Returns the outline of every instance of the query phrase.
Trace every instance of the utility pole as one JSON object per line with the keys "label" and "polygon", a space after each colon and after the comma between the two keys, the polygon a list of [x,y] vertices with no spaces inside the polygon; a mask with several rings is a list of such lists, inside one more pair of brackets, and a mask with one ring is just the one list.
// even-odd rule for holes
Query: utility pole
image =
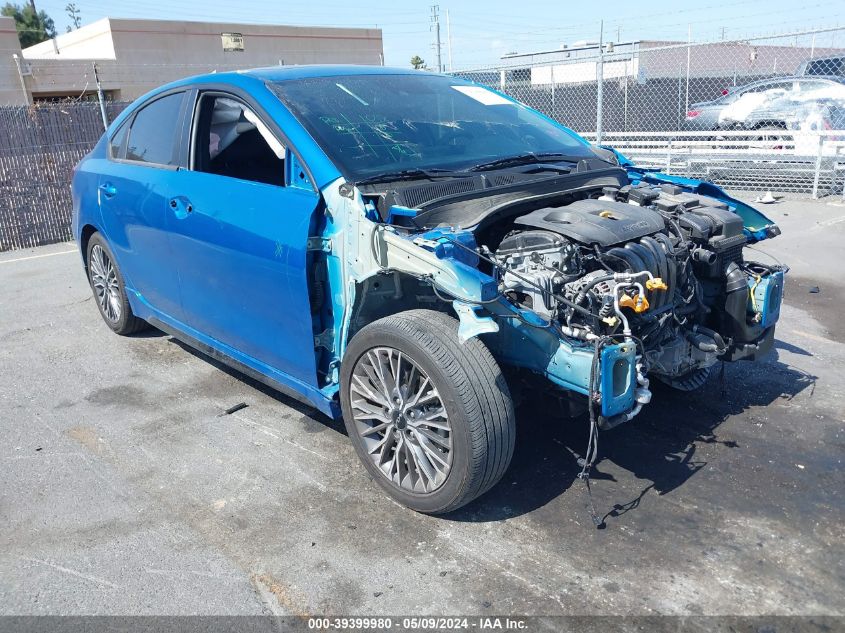
{"label": "utility pole", "polygon": [[104,95],[99,78],[96,62],[93,62],[92,64],[95,81],[97,89],[98,100],[103,124],[106,131],[108,128],[108,119],[106,111]]}
{"label": "utility pole", "polygon": [[451,30],[450,21],[449,9],[447,7],[446,14],[447,36],[448,64],[449,62],[449,72],[453,71],[452,44]]}
{"label": "utility pole", "polygon": [[435,35],[435,42],[433,46],[436,54],[437,72],[443,72],[443,68],[442,64],[441,55],[440,25],[439,20],[439,5],[431,5],[431,24],[430,29],[434,31]]}

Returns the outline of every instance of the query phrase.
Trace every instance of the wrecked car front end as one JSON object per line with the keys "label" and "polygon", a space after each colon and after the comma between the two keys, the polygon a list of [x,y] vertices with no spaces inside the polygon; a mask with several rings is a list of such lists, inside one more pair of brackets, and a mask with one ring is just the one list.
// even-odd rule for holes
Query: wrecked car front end
{"label": "wrecked car front end", "polygon": [[[612,150],[594,149],[570,131],[558,126],[574,142],[569,155],[533,153],[489,162],[469,170],[417,170],[424,153],[406,140],[430,122],[376,118],[375,97],[361,97],[363,84],[346,77],[345,82],[323,81],[368,118],[346,114],[320,118],[322,125],[366,156],[385,151],[411,168],[383,178],[342,178],[322,188],[327,212],[315,235],[334,297],[316,338],[324,347],[322,367],[326,389],[332,390],[346,341],[368,322],[395,311],[423,306],[456,314],[462,341],[479,335],[501,363],[543,376],[566,392],[586,396],[597,412],[599,427],[608,429],[634,417],[650,401],[650,377],[683,391],[701,387],[717,361],[754,360],[771,348],[783,290],[784,266],[745,259],[744,247],[780,233],[767,217],[711,184],[640,169]],[[447,79],[449,87],[494,109],[529,109],[487,89]],[[459,141],[474,133],[474,122],[436,120],[435,131],[450,130]],[[282,87],[278,91],[284,102],[290,94]],[[373,140],[393,143],[381,149]]]}
{"label": "wrecked car front end", "polygon": [[[746,257],[746,247],[780,232],[767,217],[710,184],[640,169],[612,151],[593,147],[570,131],[500,94],[449,77],[404,77],[393,86],[403,97],[384,98],[384,77],[368,82],[348,77],[310,82],[309,92],[279,88],[277,92],[344,175],[320,187],[324,206],[313,228],[311,271],[321,299],[314,326],[321,389],[329,398],[343,395],[341,364],[355,335],[388,316],[422,308],[457,317],[457,341],[481,340],[500,366],[549,380],[576,409],[588,410],[592,429],[610,429],[636,417],[651,400],[650,381],[658,380],[680,391],[700,388],[718,361],[756,360],[771,349],[783,291],[785,266]],[[356,414],[373,424],[361,433],[379,433],[382,454],[394,426],[392,405],[376,394]],[[412,95],[424,101],[434,95],[427,108],[409,106]],[[595,457],[593,442],[582,463],[590,465]],[[366,394],[382,377],[373,375]],[[389,459],[396,463],[400,444]],[[390,471],[391,482],[403,476]],[[349,112],[338,114],[341,101]],[[324,89],[331,97],[315,97]]]}
{"label": "wrecked car front end", "polygon": [[[464,340],[479,335],[503,364],[520,367],[543,376],[564,390],[585,396],[597,407],[599,428],[608,429],[632,418],[650,401],[649,375],[683,391],[701,387],[716,362],[758,358],[771,348],[783,290],[784,269],[781,265],[746,261],[743,247],[778,232],[776,227],[748,207],[741,206],[711,186],[696,194],[697,183],[674,184],[661,175],[632,172],[618,174],[619,183],[579,191],[579,197],[563,201],[545,198],[539,208],[507,218],[506,227],[490,226],[469,230],[455,227],[426,229],[415,226],[428,215],[424,204],[418,210],[393,204],[387,211],[392,223],[366,221],[356,263],[367,259],[367,243],[372,244],[370,266],[357,275],[408,275],[432,290],[433,298],[424,291],[415,300],[451,307],[460,320],[459,336]],[[498,242],[481,241],[493,233],[504,234]],[[520,197],[517,206],[541,204]],[[746,224],[737,212],[745,212],[754,223]],[[376,206],[363,195],[359,204]]]}

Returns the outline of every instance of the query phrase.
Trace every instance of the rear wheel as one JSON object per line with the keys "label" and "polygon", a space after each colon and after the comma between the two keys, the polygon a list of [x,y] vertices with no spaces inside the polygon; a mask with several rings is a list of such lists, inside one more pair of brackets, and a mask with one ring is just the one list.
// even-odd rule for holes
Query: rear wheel
{"label": "rear wheel", "polygon": [[125,335],[132,334],[148,327],[146,322],[134,316],[127,298],[123,279],[111,250],[100,233],[94,233],[88,241],[86,262],[89,281],[102,318],[111,329],[118,334]]}
{"label": "rear wheel", "polygon": [[754,129],[759,135],[756,140],[752,141],[752,145],[760,149],[771,151],[783,150],[787,142],[786,131],[784,127],[773,125],[765,125]]}
{"label": "rear wheel", "polygon": [[443,313],[416,309],[373,322],[356,334],[347,349],[341,369],[341,402],[347,431],[364,466],[390,496],[413,510],[437,515],[457,509],[490,489],[501,477],[510,463],[514,448],[515,420],[512,400],[500,368],[484,344],[476,337],[462,344],[457,337],[457,321]]}

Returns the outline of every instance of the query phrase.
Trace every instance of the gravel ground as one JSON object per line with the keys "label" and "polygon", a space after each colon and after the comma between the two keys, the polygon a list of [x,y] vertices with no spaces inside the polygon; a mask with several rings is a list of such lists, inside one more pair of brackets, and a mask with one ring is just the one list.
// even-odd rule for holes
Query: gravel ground
{"label": "gravel ground", "polygon": [[[760,248],[793,266],[775,350],[763,363],[728,365],[723,383],[716,373],[703,391],[688,396],[657,387],[653,401],[634,422],[602,435],[593,495],[606,529],[593,528],[575,463],[587,440],[584,421],[566,421],[539,404],[520,406],[516,457],[501,483],[483,498],[446,519],[421,516],[390,502],[367,477],[340,425],[219,365],[155,330],[129,339],[114,336],[100,320],[73,245],[63,244],[0,255],[0,614],[762,614],[845,615],[844,455],[845,321],[842,317],[845,208],[836,202],[784,200],[765,209],[781,224],[785,235]],[[249,406],[229,416],[220,412],[241,401]]]}

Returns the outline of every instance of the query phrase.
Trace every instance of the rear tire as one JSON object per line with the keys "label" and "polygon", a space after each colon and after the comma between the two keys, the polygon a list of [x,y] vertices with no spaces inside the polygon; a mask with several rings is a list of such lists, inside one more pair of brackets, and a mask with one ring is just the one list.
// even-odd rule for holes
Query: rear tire
{"label": "rear tire", "polygon": [[773,125],[766,125],[755,128],[755,131],[761,133],[757,140],[761,149],[773,151],[784,149],[786,130],[785,126]]}
{"label": "rear tire", "polygon": [[499,481],[509,465],[514,450],[515,418],[512,399],[501,370],[485,345],[477,337],[461,343],[457,335],[457,321],[446,314],[427,310],[412,310],[375,321],[358,332],[349,343],[341,367],[341,402],[345,425],[358,455],[371,475],[393,499],[414,510],[435,515],[455,510],[483,494]]}
{"label": "rear tire", "polygon": [[90,237],[86,252],[86,266],[89,282],[101,316],[110,329],[121,335],[133,334],[149,327],[147,323],[133,314],[125,290],[124,281],[112,252],[102,235],[97,232]]}

